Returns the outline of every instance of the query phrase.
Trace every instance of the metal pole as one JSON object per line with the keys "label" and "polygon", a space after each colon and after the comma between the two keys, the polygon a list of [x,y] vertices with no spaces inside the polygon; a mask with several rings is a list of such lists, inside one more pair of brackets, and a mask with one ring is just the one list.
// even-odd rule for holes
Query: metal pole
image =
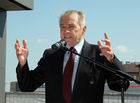
{"label": "metal pole", "polygon": [[6,11],[0,11],[0,103],[5,103],[5,70],[6,68],[5,69],[6,61],[6,17],[7,15]]}
{"label": "metal pole", "polygon": [[121,93],[121,103],[124,103],[124,88],[122,86]]}

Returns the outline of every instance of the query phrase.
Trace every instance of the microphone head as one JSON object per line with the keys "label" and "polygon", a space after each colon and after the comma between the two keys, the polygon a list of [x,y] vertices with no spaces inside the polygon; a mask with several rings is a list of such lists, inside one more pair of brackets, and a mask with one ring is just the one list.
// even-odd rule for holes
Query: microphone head
{"label": "microphone head", "polygon": [[51,48],[54,50],[56,50],[60,48],[60,44],[58,43],[54,43],[56,44],[53,44]]}
{"label": "microphone head", "polygon": [[60,39],[61,46],[66,46],[67,43],[66,42],[63,38],[61,41]]}
{"label": "microphone head", "polygon": [[65,47],[66,45],[66,41],[64,40],[60,40],[60,41],[52,45],[52,49],[55,50],[62,48],[60,47]]}

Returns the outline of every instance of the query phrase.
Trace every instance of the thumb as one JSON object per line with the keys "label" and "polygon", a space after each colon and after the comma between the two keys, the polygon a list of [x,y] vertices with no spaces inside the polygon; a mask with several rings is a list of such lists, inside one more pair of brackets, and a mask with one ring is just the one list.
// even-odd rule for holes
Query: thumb
{"label": "thumb", "polygon": [[100,40],[97,42],[99,47],[103,46],[102,45],[101,41]]}

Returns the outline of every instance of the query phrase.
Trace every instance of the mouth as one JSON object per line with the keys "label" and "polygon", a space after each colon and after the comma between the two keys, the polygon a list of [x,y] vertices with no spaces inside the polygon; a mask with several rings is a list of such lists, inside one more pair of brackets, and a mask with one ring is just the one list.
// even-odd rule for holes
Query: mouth
{"label": "mouth", "polygon": [[65,36],[64,39],[72,39],[72,37],[70,36]]}

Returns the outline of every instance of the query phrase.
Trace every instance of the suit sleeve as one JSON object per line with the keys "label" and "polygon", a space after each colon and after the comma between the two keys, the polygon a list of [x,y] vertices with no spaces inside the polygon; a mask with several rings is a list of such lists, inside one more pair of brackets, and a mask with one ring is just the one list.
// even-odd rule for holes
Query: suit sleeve
{"label": "suit sleeve", "polygon": [[44,64],[45,56],[45,52],[43,56],[38,63],[38,66],[33,70],[29,70],[28,62],[26,62],[26,63],[22,69],[20,71],[19,68],[19,64],[16,69],[18,84],[21,91],[26,92],[32,92],[34,91],[43,84],[46,80],[44,78],[44,70],[45,66]]}
{"label": "suit sleeve", "polygon": [[[109,71],[106,71],[104,68],[101,69],[105,70],[104,72],[105,74],[106,80],[107,78],[107,83],[110,89],[113,90],[117,91],[121,91],[122,87],[122,83],[125,91],[128,89],[129,85],[129,81],[126,79],[121,78],[121,77],[116,75],[113,73]],[[102,64],[106,66],[107,67],[111,67],[107,69],[109,69],[114,70],[112,71],[116,70],[120,71],[125,72],[125,70],[122,64],[116,56],[115,55],[113,63],[108,62],[106,58],[103,56],[98,55],[100,54],[100,50],[97,46],[96,56],[96,60],[102,63],[104,63]]]}
{"label": "suit sleeve", "polygon": [[[128,89],[129,85],[129,81],[127,79],[123,78],[121,78],[121,77],[116,75],[113,73],[109,72],[108,74],[107,72],[107,81],[108,85],[111,90],[120,91],[121,91],[122,87],[123,87],[125,91]],[[122,64],[117,58],[115,55],[114,62],[113,63],[105,62],[105,64],[113,69],[123,71],[121,72],[125,72],[125,70]]]}

